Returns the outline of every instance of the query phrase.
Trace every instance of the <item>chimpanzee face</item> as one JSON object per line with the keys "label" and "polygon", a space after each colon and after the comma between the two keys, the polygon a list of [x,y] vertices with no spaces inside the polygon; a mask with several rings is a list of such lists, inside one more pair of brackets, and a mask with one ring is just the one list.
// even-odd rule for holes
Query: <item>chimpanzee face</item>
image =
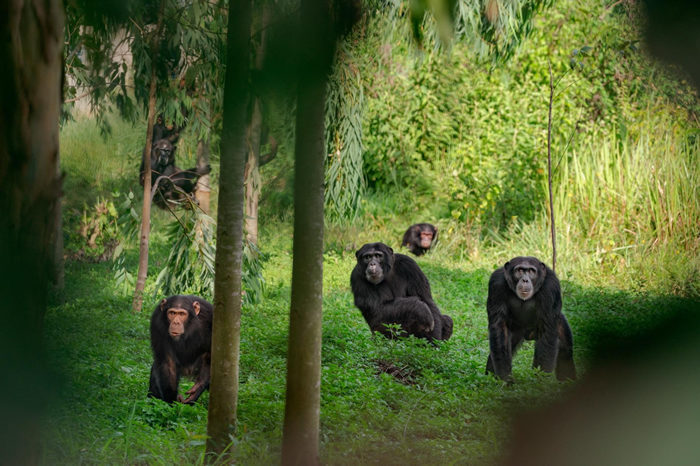
{"label": "chimpanzee face", "polygon": [[[189,318],[193,318],[200,313],[200,306],[199,302],[195,301],[189,306],[187,303],[173,302],[168,307],[168,300],[164,298],[161,304],[161,309],[166,312],[166,314],[169,324],[169,333],[172,338],[177,341],[185,333]],[[190,316],[193,312],[194,315]],[[190,307],[191,309],[186,309]]]}
{"label": "chimpanzee face", "polygon": [[433,240],[433,232],[424,230],[420,232],[420,244],[422,248],[426,249],[430,248],[431,244]]}
{"label": "chimpanzee face", "polygon": [[169,141],[165,139],[160,140],[155,142],[153,147],[153,151],[155,156],[156,164],[163,167],[174,163],[174,146]]}
{"label": "chimpanzee face", "polygon": [[504,266],[506,279],[512,291],[514,291],[518,297],[524,301],[532,298],[538,291],[544,279],[546,272],[545,264],[532,257],[517,257],[508,262]]}
{"label": "chimpanzee face", "polygon": [[358,262],[358,266],[364,268],[365,278],[371,283],[377,285],[383,281],[391,268],[391,264],[393,261],[393,250],[382,243],[365,244],[356,254]]}

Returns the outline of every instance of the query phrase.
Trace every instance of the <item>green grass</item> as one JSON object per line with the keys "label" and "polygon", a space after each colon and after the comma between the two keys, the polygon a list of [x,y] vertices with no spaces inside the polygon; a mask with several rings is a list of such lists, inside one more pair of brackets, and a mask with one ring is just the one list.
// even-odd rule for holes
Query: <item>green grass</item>
{"label": "green grass", "polygon": [[[482,464],[491,462],[502,449],[512,413],[556,399],[571,385],[531,370],[532,346],[527,344],[515,359],[514,372],[517,382],[512,388],[482,373],[488,352],[485,305],[487,281],[492,268],[437,253],[417,260],[431,281],[437,304],[456,321],[453,338],[436,349],[414,340],[394,341],[373,337],[352,301],[348,278],[355,262],[354,253],[327,251],[324,262],[324,304],[321,425],[322,459],[326,464]],[[45,427],[45,464],[199,464],[203,457],[208,394],[195,406],[169,405],[145,398],[151,361],[148,332],[150,309],[139,315],[131,314],[131,297],[120,297],[114,289],[110,265],[68,262],[65,304],[51,308],[46,318],[46,339],[52,365],[64,371],[59,392]],[[271,256],[265,270],[267,285],[261,305],[243,311],[237,448],[239,464],[278,464],[284,404],[286,346],[291,276],[291,228],[285,223],[263,231],[262,243]],[[628,336],[663,316],[678,298],[582,285],[579,281],[564,281],[564,309],[574,329],[578,370],[584,374],[593,342],[603,329]],[[406,380],[379,373],[378,363],[399,368]],[[155,235],[155,255],[165,255],[162,236]],[[149,307],[158,299],[150,296]]]}
{"label": "green grass", "polygon": [[[545,103],[541,76],[527,69],[528,62],[543,72],[552,47],[560,62],[583,41],[578,18],[598,18],[602,4],[569,2],[545,19],[564,24],[553,45],[546,27],[509,70],[522,84],[468,67],[437,87],[466,101],[442,98],[433,101],[454,104],[456,114],[436,108],[426,121],[450,124],[463,118],[466,130],[455,137],[455,160],[436,156],[420,166],[426,177],[404,191],[370,191],[362,202],[362,211],[355,221],[329,225],[325,231],[321,427],[321,453],[324,464],[490,464],[504,448],[513,414],[561,398],[575,383],[561,383],[530,368],[533,346],[526,344],[514,361],[515,386],[507,386],[483,373],[488,350],[485,303],[489,273],[515,255],[536,255],[550,265],[551,251],[546,205],[547,192],[541,184],[544,169]],[[669,102],[642,89],[630,94],[631,109],[624,109],[625,137],[611,114],[599,130],[588,128],[572,144],[555,177],[558,257],[557,274],[562,279],[564,310],[574,330],[576,364],[584,378],[597,344],[612,334],[616,340],[631,336],[670,315],[679,304],[698,307],[700,284],[700,173],[695,126]],[[44,428],[44,464],[202,464],[209,393],[195,406],[168,405],[146,398],[151,360],[148,329],[151,308],[156,301],[154,281],[170,251],[163,232],[170,215],[156,210],[152,227],[146,311],[138,315],[131,314],[131,298],[115,290],[112,265],[68,261],[63,304],[53,304],[45,318],[46,345],[51,364],[61,373]],[[268,200],[261,205],[261,249],[270,255],[264,271],[266,286],[261,304],[243,309],[238,427],[234,441],[238,464],[278,464],[283,422],[288,317],[290,300],[292,232],[289,207],[289,151],[262,171],[263,182],[275,181],[263,188]],[[384,241],[400,253],[400,238],[409,224],[426,220],[438,224],[440,240],[431,254],[417,260],[429,279],[437,305],[456,322],[453,338],[436,349],[414,340],[390,341],[372,336],[353,302],[348,283],[356,249],[367,241]],[[65,177],[64,218],[68,246],[82,241],[75,231],[75,215],[116,190],[142,195],[137,176],[145,129],[113,120],[114,136],[102,140],[93,121],[77,120],[61,130],[61,159]],[[525,192],[503,184],[502,192],[525,205],[529,213],[502,226],[455,219],[448,208],[455,170],[474,163],[472,182],[510,181],[511,158],[497,158],[494,154],[512,154],[533,160]],[[582,103],[599,90],[592,84],[573,88],[554,105],[560,132],[567,136]],[[192,162],[194,146],[186,133],[178,151],[178,164]],[[611,109],[629,85],[622,84],[607,96]],[[138,252],[133,244],[125,261],[135,275]],[[594,38],[604,40],[618,31],[606,22]],[[415,113],[395,110],[401,122]],[[386,148],[388,139],[376,135],[376,145]],[[434,137],[442,138],[447,130],[438,125]],[[595,13],[584,12],[587,4],[595,4]],[[379,370],[390,367],[397,377]],[[280,147],[294,147],[288,139]]]}

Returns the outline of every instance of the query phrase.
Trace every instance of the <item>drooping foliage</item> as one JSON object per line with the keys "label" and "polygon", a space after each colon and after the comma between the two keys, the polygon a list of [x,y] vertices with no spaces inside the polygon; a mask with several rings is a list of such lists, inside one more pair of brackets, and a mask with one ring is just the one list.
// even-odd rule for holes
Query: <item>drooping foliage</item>
{"label": "drooping foliage", "polygon": [[[363,139],[385,136],[372,133],[364,133],[359,121],[365,119],[365,92],[357,82],[367,78],[359,74],[367,63],[360,63],[352,57],[360,50],[370,55],[372,60],[381,60],[397,41],[404,52],[414,49],[414,44],[432,51],[429,60],[451,41],[469,49],[474,55],[493,62],[501,62],[510,58],[531,31],[536,13],[549,6],[552,0],[521,0],[509,2],[500,2],[496,0],[471,0],[436,2],[388,0],[366,3],[366,21],[344,40],[330,83],[326,111],[326,139],[328,155],[326,179],[326,204],[330,218],[341,218],[357,214],[366,185],[366,177],[358,170],[364,153]],[[425,86],[407,90],[409,99],[416,97],[416,111],[423,106],[426,100],[421,91]],[[384,139],[390,152],[393,138]],[[435,68],[429,68],[425,73],[429,75]]]}
{"label": "drooping foliage", "polygon": [[[216,247],[215,237],[216,223],[212,218],[197,208],[179,216],[177,220],[168,225],[167,232],[168,244],[172,244],[169,255],[157,279],[156,288],[158,294],[166,296],[177,294],[195,294],[211,298],[214,293],[214,274]],[[242,281],[244,290],[243,299],[244,306],[258,303],[262,297],[264,279],[262,274],[263,264],[267,256],[261,253],[254,244],[245,241],[243,249],[243,266]]]}
{"label": "drooping foliage", "polygon": [[325,199],[327,211],[326,215],[330,218],[341,218],[358,213],[365,186],[365,179],[362,169],[363,139],[362,122],[365,103],[360,71],[350,55],[348,44],[343,44],[338,52],[338,57],[328,84],[328,92],[326,98],[325,121],[325,136],[328,155],[326,163],[326,186]]}
{"label": "drooping foliage", "polygon": [[147,104],[151,67],[155,65],[158,84],[157,112],[165,117],[166,122],[182,127],[188,124],[195,134],[206,134],[221,109],[224,47],[223,43],[226,15],[226,2],[214,3],[197,1],[179,2],[167,1],[157,63],[151,63],[149,43],[157,15],[159,2],[154,0],[142,2],[108,0],[104,2],[77,0],[67,4],[68,24],[65,30],[65,38],[68,48],[66,63],[65,115],[70,117],[70,110],[76,101],[87,99],[104,132],[111,130],[106,117],[110,110],[117,110],[122,117],[135,123]]}

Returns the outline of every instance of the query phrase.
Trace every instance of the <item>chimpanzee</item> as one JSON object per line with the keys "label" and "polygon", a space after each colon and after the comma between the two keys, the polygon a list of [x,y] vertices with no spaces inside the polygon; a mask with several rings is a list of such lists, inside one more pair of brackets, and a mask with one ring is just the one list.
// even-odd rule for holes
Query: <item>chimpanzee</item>
{"label": "chimpanzee", "polygon": [[[170,167],[175,167],[175,154],[176,146],[166,139],[160,139],[158,140],[154,140],[151,153],[151,187],[155,184],[156,179],[167,172]],[[146,149],[144,148],[142,155],[142,161],[140,169],[140,185],[143,186],[145,178],[145,163]]]}
{"label": "chimpanzee", "polygon": [[353,292],[355,305],[360,309],[371,330],[376,331],[390,338],[394,336],[392,332],[385,324],[401,324],[401,336],[412,335],[430,340],[448,340],[453,333],[453,321],[451,317],[442,314],[432,299],[429,281],[416,262],[408,256],[394,253],[391,247],[379,242],[364,245],[356,252],[357,264],[351,275],[351,287]]}
{"label": "chimpanzee", "polygon": [[[200,297],[188,295],[176,295],[165,299],[157,304],[151,318],[150,332],[151,336],[151,344],[154,360],[151,370],[149,392],[149,396],[171,403],[177,401],[182,403],[193,404],[210,385],[210,370],[213,305]],[[195,385],[185,393],[189,396],[185,400],[178,392],[179,378],[183,376],[195,377]]]}
{"label": "chimpanzee", "polygon": [[487,362],[486,373],[494,373],[503,380],[512,383],[512,358],[523,340],[535,340],[535,350],[533,366],[550,373],[556,369],[556,375],[558,380],[577,379],[573,357],[573,340],[572,331],[565,316],[561,312],[562,304],[560,283],[554,272],[535,257],[516,257],[492,273],[489,283],[487,305],[490,352]]}
{"label": "chimpanzee", "polygon": [[417,256],[421,256],[429,250],[432,244],[437,238],[438,229],[430,223],[419,223],[409,227],[403,236],[402,245],[409,247],[410,252]]}
{"label": "chimpanzee", "polygon": [[[180,204],[186,208],[190,206],[189,202],[181,202],[188,197],[196,203],[193,195],[196,189],[198,178],[209,173],[212,168],[208,165],[201,167],[197,166],[188,170],[182,170],[176,166],[174,152],[176,148],[168,139],[161,139],[154,142],[151,153],[151,186],[153,187],[160,177],[164,176],[168,179],[161,179],[153,203],[162,209],[167,209],[167,203]],[[144,185],[145,149],[144,152],[140,172],[140,185]]]}

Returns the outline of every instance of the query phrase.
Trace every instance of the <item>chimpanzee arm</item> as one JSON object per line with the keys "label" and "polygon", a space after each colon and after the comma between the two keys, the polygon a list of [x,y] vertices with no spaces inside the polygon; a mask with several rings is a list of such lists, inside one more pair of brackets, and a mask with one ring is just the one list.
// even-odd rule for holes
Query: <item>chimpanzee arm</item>
{"label": "chimpanzee arm", "polygon": [[433,330],[434,324],[434,320],[431,312],[426,303],[415,297],[396,298],[390,301],[382,301],[372,296],[367,297],[363,296],[356,296],[355,301],[356,306],[361,310],[368,324],[373,331],[383,330],[385,324],[405,324],[407,327],[414,323],[416,324],[427,333]]}
{"label": "chimpanzee arm", "polygon": [[269,135],[270,148],[270,152],[262,156],[260,156],[259,165],[261,167],[274,160],[277,154],[278,144],[277,140],[273,137]]}
{"label": "chimpanzee arm", "polygon": [[176,365],[170,356],[164,357],[156,357],[152,366],[151,371],[149,389],[148,395],[166,402],[171,403],[178,399],[178,375]]}
{"label": "chimpanzee arm", "polygon": [[210,384],[210,371],[211,357],[210,353],[206,353],[201,356],[201,365],[194,384],[192,388],[185,393],[189,396],[182,402],[186,404],[194,404],[204,391],[208,389]]}
{"label": "chimpanzee arm", "polygon": [[492,369],[498,377],[505,381],[512,381],[512,359],[511,336],[507,324],[508,313],[507,300],[509,289],[502,268],[493,273],[489,282],[489,289],[488,293],[487,304],[490,356],[490,363],[487,367],[487,371]]}
{"label": "chimpanzee arm", "polygon": [[535,353],[533,363],[533,367],[538,368],[545,372],[551,372],[555,369],[559,342],[559,324],[562,305],[560,287],[558,280],[554,277],[547,276],[542,286],[534,299],[539,299],[539,305],[540,331],[535,346]]}

